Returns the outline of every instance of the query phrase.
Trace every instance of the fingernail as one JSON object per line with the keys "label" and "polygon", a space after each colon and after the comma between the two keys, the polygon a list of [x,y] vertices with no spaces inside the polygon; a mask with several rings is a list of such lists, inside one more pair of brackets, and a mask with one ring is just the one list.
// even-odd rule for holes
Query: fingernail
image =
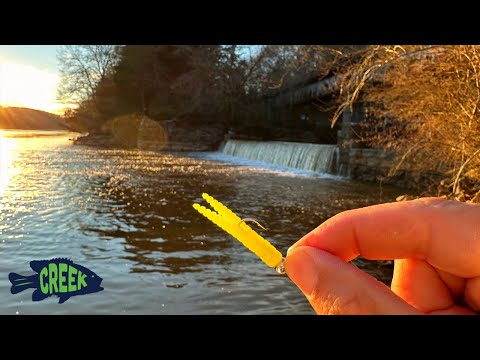
{"label": "fingernail", "polygon": [[287,257],[290,253],[290,252],[295,248],[292,246],[288,248],[287,251]]}
{"label": "fingernail", "polygon": [[302,291],[305,295],[309,296],[314,291],[319,273],[317,263],[311,253],[316,249],[306,246],[301,246],[295,248],[288,252],[288,254],[285,260],[286,273],[290,278]]}

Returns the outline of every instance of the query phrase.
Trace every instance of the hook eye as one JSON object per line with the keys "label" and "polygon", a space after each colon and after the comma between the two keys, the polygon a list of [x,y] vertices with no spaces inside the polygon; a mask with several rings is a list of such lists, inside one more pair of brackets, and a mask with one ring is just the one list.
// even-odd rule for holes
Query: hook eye
{"label": "hook eye", "polygon": [[275,271],[279,274],[283,275],[287,273],[286,272],[284,262],[285,259],[283,257],[282,260],[280,264],[275,267]]}

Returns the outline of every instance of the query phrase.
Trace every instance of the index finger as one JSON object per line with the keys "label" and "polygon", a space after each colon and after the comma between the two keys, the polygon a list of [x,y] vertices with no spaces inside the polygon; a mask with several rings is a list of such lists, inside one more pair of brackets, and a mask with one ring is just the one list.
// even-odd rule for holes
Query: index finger
{"label": "index finger", "polygon": [[424,198],[416,200],[376,205],[342,212],[326,221],[298,241],[292,248],[300,246],[312,246],[329,252],[349,262],[360,255],[366,259],[383,260],[410,258],[422,259],[439,269],[464,277],[480,276],[480,205],[466,203],[436,198]]}

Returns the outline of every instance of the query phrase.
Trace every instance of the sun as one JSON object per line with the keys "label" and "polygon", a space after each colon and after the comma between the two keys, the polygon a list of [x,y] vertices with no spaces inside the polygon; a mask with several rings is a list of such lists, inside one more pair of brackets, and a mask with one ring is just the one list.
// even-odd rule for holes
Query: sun
{"label": "sun", "polygon": [[0,62],[0,106],[11,106],[24,107],[46,111],[48,112],[59,113],[65,106],[56,102],[56,91],[59,80],[59,76],[55,74],[40,70],[34,67],[20,64]]}

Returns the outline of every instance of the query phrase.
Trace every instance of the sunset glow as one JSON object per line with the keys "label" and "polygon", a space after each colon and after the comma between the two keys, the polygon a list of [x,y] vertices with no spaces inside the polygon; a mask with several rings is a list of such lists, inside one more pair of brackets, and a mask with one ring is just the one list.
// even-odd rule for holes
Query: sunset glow
{"label": "sunset glow", "polygon": [[0,106],[9,106],[24,107],[41,110],[58,114],[63,113],[62,109],[66,107],[65,104],[59,104],[56,100],[56,92],[59,76],[55,74],[40,70],[34,67],[21,64],[7,63],[0,63]]}

